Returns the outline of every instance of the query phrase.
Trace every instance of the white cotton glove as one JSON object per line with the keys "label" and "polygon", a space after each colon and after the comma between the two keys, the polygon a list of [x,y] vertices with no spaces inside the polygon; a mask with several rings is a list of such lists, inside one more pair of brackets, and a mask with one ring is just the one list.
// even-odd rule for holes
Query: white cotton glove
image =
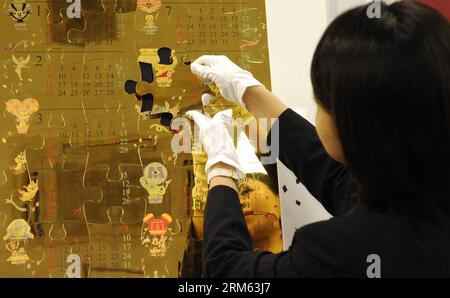
{"label": "white cotton glove", "polygon": [[196,111],[190,111],[186,113],[186,116],[193,120],[199,129],[200,138],[206,153],[208,156],[208,160],[205,167],[205,171],[209,182],[213,178],[211,172],[212,167],[220,163],[226,164],[234,168],[239,180],[245,179],[245,174],[235,149],[233,140],[227,129],[227,125],[231,124],[232,116],[232,110],[230,109],[217,113],[212,119],[208,116],[204,115],[200,112]]}
{"label": "white cotton glove", "polygon": [[[202,79],[207,84],[213,82],[219,88],[222,95],[225,99],[246,108],[243,98],[245,92],[249,87],[258,86],[263,86],[260,82],[256,80],[250,72],[244,70],[234,63],[227,56],[210,56],[206,55],[199,58],[191,64],[191,69],[194,74]],[[203,102],[204,106],[209,104],[208,100]],[[209,97],[210,101],[214,97]]]}

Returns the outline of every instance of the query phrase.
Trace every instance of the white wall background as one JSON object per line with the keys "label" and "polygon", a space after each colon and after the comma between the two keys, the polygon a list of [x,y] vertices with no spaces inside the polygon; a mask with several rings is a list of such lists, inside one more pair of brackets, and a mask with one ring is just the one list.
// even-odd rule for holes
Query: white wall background
{"label": "white wall background", "polygon": [[[290,107],[314,124],[315,108],[309,74],[313,53],[329,21],[340,13],[355,6],[365,4],[369,0],[266,0],[266,6],[269,44],[272,86],[273,92]],[[388,0],[385,2],[394,2],[394,0]]]}
{"label": "white wall background", "polygon": [[327,11],[326,0],[266,0],[266,6],[272,86],[273,92],[290,107],[313,123],[315,112],[315,105],[313,100],[312,89],[309,77],[310,65],[315,48],[327,25]]}

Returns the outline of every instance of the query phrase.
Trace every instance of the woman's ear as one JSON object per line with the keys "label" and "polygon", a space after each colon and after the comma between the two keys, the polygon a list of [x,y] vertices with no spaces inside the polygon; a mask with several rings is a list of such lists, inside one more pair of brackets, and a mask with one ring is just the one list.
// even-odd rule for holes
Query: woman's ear
{"label": "woman's ear", "polygon": [[335,160],[344,164],[345,164],[345,160],[341,144],[335,122],[331,114],[324,109],[318,104],[316,115],[316,130],[321,141],[325,149],[330,156]]}

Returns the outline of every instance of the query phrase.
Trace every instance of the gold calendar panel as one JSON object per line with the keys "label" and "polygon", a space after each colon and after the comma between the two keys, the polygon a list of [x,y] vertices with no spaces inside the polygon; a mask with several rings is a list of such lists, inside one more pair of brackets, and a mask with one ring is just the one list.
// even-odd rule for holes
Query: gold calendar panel
{"label": "gold calendar panel", "polygon": [[[3,32],[0,36],[0,193],[0,231],[3,243],[0,247],[0,277],[193,277],[201,275],[201,256],[199,247],[202,237],[203,210],[207,192],[204,168],[206,157],[202,152],[186,153],[174,151],[171,146],[173,138],[181,132],[173,129],[173,122],[190,109],[201,109],[201,93],[212,90],[190,72],[190,63],[203,54],[226,55],[242,67],[252,72],[266,87],[270,88],[270,79],[265,4],[262,0],[224,1],[106,0],[1,0],[0,23]],[[265,173],[248,171],[248,178],[240,187],[240,196],[245,208],[259,210],[246,217],[257,248],[276,252],[281,249],[281,234],[278,195]],[[212,113],[231,107],[237,116],[245,115],[244,111],[219,98],[209,109]]]}

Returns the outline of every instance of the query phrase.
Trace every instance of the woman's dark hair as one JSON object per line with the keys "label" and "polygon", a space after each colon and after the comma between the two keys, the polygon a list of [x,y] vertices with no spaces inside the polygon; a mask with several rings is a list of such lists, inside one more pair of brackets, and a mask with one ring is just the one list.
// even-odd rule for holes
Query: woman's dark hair
{"label": "woman's dark hair", "polygon": [[450,217],[450,29],[447,19],[433,9],[423,4],[410,1],[404,1],[388,5],[381,2],[381,18],[369,18],[367,12],[370,4],[350,10],[340,16],[328,27],[317,48],[312,62],[311,77],[317,103],[333,117],[342,145],[347,166],[358,185],[357,200],[377,212],[397,212],[416,218],[448,224]]}

